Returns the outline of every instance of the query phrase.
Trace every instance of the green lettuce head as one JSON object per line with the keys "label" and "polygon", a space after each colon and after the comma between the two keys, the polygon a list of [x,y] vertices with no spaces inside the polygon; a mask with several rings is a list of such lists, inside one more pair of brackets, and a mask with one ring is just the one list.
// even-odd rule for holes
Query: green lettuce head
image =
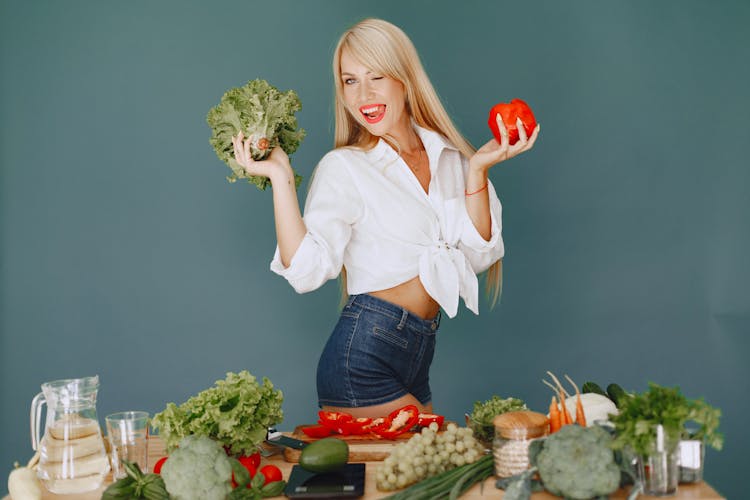
{"label": "green lettuce head", "polygon": [[170,402],[163,411],[154,416],[151,425],[158,430],[169,451],[175,448],[182,438],[191,435],[207,436],[217,441],[227,448],[235,455],[248,455],[257,451],[259,445],[265,440],[268,428],[282,422],[283,418],[282,404],[284,395],[267,378],[263,378],[261,383],[246,370],[237,373],[229,372],[224,380],[218,380],[213,387],[204,390],[193,396],[179,406]]}
{"label": "green lettuce head", "polygon": [[[267,177],[249,175],[234,159],[232,137],[242,131],[245,137],[252,139],[251,150],[252,158],[256,160],[265,159],[275,147],[280,146],[289,156],[296,151],[305,135],[305,131],[298,127],[295,113],[301,109],[301,102],[293,89],[282,93],[263,79],[248,81],[244,86],[230,89],[223,95],[219,104],[208,111],[207,122],[213,131],[209,141],[219,158],[229,166],[233,173],[226,178],[230,183],[242,178],[264,191],[271,183]],[[295,173],[295,182],[298,187],[302,177]]]}

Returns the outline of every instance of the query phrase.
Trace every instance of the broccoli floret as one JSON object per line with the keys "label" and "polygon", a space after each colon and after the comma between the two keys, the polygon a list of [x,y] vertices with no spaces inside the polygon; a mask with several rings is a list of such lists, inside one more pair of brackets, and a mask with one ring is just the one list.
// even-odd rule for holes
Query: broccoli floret
{"label": "broccoli floret", "polygon": [[176,500],[224,500],[227,494],[231,492],[231,482],[232,472],[231,463],[224,450],[220,444],[207,436],[190,435],[181,440],[178,448],[173,451],[161,469],[161,474],[170,497]]}
{"label": "broccoli floret", "polygon": [[621,475],[611,447],[612,438],[607,431],[597,426],[586,428],[575,425],[566,425],[546,439],[536,459],[536,465],[545,488],[551,493],[571,499],[582,500],[610,494],[618,489]]}

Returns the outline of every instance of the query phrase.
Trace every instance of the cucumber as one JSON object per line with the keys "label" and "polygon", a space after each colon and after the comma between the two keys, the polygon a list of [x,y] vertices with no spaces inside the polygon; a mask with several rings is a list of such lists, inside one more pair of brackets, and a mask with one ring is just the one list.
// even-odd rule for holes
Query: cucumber
{"label": "cucumber", "polygon": [[607,386],[607,394],[610,399],[614,402],[618,409],[620,408],[626,398],[630,396],[622,387],[614,383],[612,383]]}
{"label": "cucumber", "polygon": [[299,465],[310,472],[321,473],[333,471],[342,467],[348,462],[349,452],[349,447],[345,441],[335,438],[323,438],[309,444],[302,449]]}
{"label": "cucumber", "polygon": [[594,382],[589,381],[584,383],[581,389],[581,393],[595,393],[604,396],[608,397],[608,395],[599,385]]}

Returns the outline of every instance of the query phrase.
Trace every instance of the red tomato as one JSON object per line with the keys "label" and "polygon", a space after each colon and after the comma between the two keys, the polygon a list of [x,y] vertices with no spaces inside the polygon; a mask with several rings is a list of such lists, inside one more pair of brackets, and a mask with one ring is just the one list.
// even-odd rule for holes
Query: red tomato
{"label": "red tomato", "polygon": [[258,452],[242,457],[240,457],[240,461],[242,462],[241,458],[247,458],[252,464],[256,470],[260,465],[261,461],[261,457],[260,452]]}
{"label": "red tomato", "polygon": [[[258,467],[260,463],[260,453],[256,453],[249,456],[242,456],[238,458],[239,462],[247,469],[251,479],[255,476]],[[236,488],[238,485],[235,480],[233,472],[232,474],[232,488]]]}
{"label": "red tomato", "polygon": [[279,468],[274,465],[266,465],[260,469],[260,473],[262,473],[265,479],[264,486],[269,483],[280,481],[284,478]]}
{"label": "red tomato", "polygon": [[537,125],[536,120],[530,107],[522,99],[514,99],[509,103],[500,103],[496,105],[490,110],[488,124],[494,136],[499,144],[502,140],[496,118],[499,113],[508,132],[508,139],[510,146],[519,141],[519,132],[517,128],[516,119],[520,118],[523,124],[527,137],[530,137]]}
{"label": "red tomato", "polygon": [[157,461],[153,467],[153,471],[152,472],[156,474],[160,474],[161,469],[163,465],[166,461],[168,457],[167,458],[166,456],[161,458]]}

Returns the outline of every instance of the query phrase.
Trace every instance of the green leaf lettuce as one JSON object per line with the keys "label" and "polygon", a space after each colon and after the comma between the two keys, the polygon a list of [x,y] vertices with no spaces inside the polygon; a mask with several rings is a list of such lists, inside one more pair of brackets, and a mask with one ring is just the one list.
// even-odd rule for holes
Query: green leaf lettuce
{"label": "green leaf lettuce", "polygon": [[226,379],[217,381],[214,386],[198,393],[179,406],[173,403],[168,403],[164,411],[155,415],[152,421],[153,427],[158,429],[169,450],[173,449],[183,437],[190,435],[205,435],[218,441],[236,455],[252,454],[265,439],[268,427],[282,422],[283,418],[282,406],[283,396],[281,390],[276,390],[270,380],[264,377],[261,386],[247,370],[236,374],[229,372]]}
{"label": "green leaf lettuce", "polygon": [[[209,141],[219,158],[229,166],[233,173],[226,178],[231,182],[243,179],[263,190],[271,184],[267,177],[249,175],[234,159],[232,137],[242,131],[245,137],[251,139],[251,156],[256,160],[265,159],[275,147],[280,146],[289,156],[296,151],[305,135],[305,131],[298,127],[295,113],[301,109],[301,102],[297,94],[292,89],[283,93],[263,79],[255,79],[242,86],[230,89],[223,95],[219,104],[208,111],[207,122],[213,131]],[[298,187],[302,178],[295,173],[295,182]]]}

